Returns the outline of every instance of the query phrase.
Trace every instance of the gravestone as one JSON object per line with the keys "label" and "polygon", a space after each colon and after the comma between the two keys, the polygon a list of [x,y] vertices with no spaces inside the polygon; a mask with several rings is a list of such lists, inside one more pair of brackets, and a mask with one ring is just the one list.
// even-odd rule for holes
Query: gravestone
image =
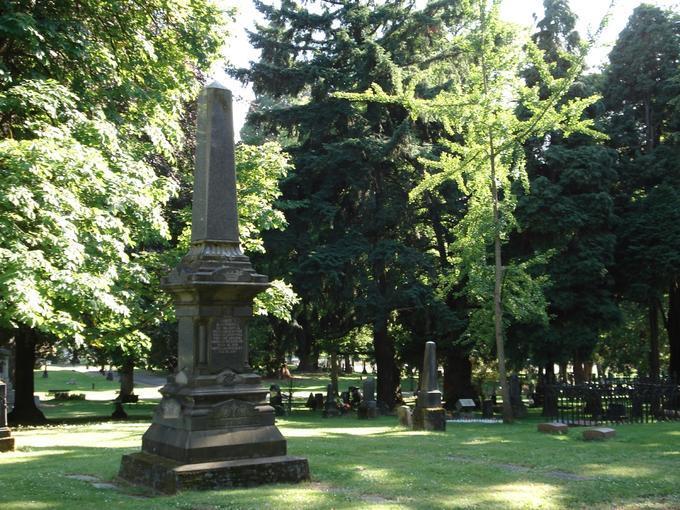
{"label": "gravestone", "polygon": [[397,407],[397,414],[399,422],[399,425],[404,426],[402,427],[412,428],[413,424],[412,411],[410,407],[406,405]]}
{"label": "gravestone", "polygon": [[522,399],[521,390],[521,384],[518,376],[514,374],[510,376],[508,381],[510,398],[513,416],[515,418],[524,418],[528,415],[527,409]]}
{"label": "gravestone", "polygon": [[221,488],[277,482],[297,482],[310,478],[307,459],[287,455],[287,443],[275,424],[274,409],[266,403],[267,389],[262,386],[260,376],[254,373],[248,363],[247,321],[252,314],[252,299],[269,286],[267,277],[256,273],[240,248],[236,196],[231,93],[217,83],[203,89],[198,100],[197,146],[193,198],[191,247],[174,271],[162,280],[162,288],[172,296],[178,321],[178,352],[177,371],[160,390],[163,397],[154,414],[153,422],[142,438],[142,452],[123,456],[119,476],[129,482],[146,485],[162,492],[173,493],[178,490]]}
{"label": "gravestone", "polygon": [[275,411],[276,416],[285,416],[286,413],[283,404],[283,398],[282,394],[281,389],[277,384],[271,384],[269,391],[269,405],[273,407]]}
{"label": "gravestone", "polygon": [[482,418],[487,419],[492,419],[494,416],[494,405],[495,405],[494,401],[490,399],[482,400]]}
{"label": "gravestone", "polygon": [[6,385],[4,382],[0,381],[0,452],[13,451],[15,444],[15,438],[11,437],[11,432],[7,423],[7,408]]}
{"label": "gravestone", "polygon": [[420,374],[419,386],[419,390],[417,394],[416,406],[413,412],[413,426],[414,430],[422,430],[445,431],[446,427],[446,420],[445,411],[442,405],[441,393],[438,388],[437,377],[437,369],[436,344],[431,341],[427,341],[425,348],[423,368]]}
{"label": "gravestone", "polygon": [[567,424],[559,422],[550,422],[548,423],[539,423],[537,426],[537,430],[542,433],[559,434],[564,434],[568,433],[568,428]]}
{"label": "gravestone", "polygon": [[470,399],[460,399],[456,401],[455,407],[457,412],[460,417],[466,419],[470,419],[474,418],[474,413],[476,406],[474,400]]}
{"label": "gravestone", "polygon": [[372,377],[367,377],[363,382],[363,399],[359,405],[357,412],[358,419],[374,419],[378,417],[378,409],[375,394],[375,379]]}
{"label": "gravestone", "polygon": [[14,405],[14,390],[11,383],[10,376],[10,369],[11,365],[10,358],[10,352],[8,349],[0,348],[0,381],[4,382],[6,386],[7,400],[7,411],[10,412]]}
{"label": "gravestone", "polygon": [[616,433],[614,429],[606,427],[595,427],[597,428],[587,429],[583,431],[583,440],[603,440],[615,437]]}

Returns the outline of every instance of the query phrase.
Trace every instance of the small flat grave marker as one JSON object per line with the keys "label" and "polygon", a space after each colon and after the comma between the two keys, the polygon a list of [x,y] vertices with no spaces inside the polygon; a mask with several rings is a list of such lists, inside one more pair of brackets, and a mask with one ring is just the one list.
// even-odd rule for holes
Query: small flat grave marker
{"label": "small flat grave marker", "polygon": [[543,433],[560,434],[566,434],[568,431],[568,427],[566,424],[558,422],[551,422],[547,423],[542,423],[538,424],[537,429],[538,431]]}
{"label": "small flat grave marker", "polygon": [[602,440],[610,438],[615,437],[616,433],[615,429],[604,427],[599,427],[595,428],[589,429],[583,431],[583,440]]}

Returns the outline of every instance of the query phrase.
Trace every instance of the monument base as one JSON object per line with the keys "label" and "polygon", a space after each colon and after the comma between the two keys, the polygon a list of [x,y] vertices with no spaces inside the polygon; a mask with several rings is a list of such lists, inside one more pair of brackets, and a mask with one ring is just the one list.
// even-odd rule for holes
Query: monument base
{"label": "monument base", "polygon": [[0,452],[14,451],[15,447],[15,438],[11,436],[10,428],[4,427],[0,429]]}
{"label": "monument base", "polygon": [[181,490],[204,490],[254,486],[272,483],[294,483],[309,480],[309,470],[307,458],[283,456],[188,464],[184,464],[162,457],[142,452],[123,455],[119,477],[132,484],[146,486],[163,493],[173,494]]}
{"label": "monument base", "polygon": [[413,419],[413,429],[416,430],[439,431],[446,431],[446,416],[444,408],[430,408],[416,407],[413,412],[412,421]]}

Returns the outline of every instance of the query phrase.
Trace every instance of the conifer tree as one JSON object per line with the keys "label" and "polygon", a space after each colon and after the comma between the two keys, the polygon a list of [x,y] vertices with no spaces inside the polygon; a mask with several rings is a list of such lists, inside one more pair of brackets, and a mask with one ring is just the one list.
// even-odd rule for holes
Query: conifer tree
{"label": "conifer tree", "polygon": [[455,53],[446,40],[461,12],[457,2],[430,2],[419,10],[412,1],[392,0],[386,2],[338,0],[311,3],[283,0],[278,8],[259,2],[255,3],[268,22],[250,35],[253,45],[261,50],[261,58],[248,69],[235,71],[236,76],[253,84],[258,103],[250,114],[248,132],[260,139],[276,136],[292,158],[294,169],[282,185],[288,229],[271,237],[269,253],[282,258],[302,301],[297,310],[298,331],[305,344],[300,351],[311,352],[310,337],[322,340],[339,339],[362,324],[370,324],[378,370],[378,401],[392,408],[399,379],[393,327],[401,312],[422,307],[430,256],[422,249],[423,237],[417,226],[419,218],[419,204],[408,203],[408,194],[418,180],[420,142],[434,137],[423,122],[414,127],[403,107],[376,104],[360,105],[332,96],[338,91],[362,91],[374,82],[390,93],[399,91],[405,78]]}

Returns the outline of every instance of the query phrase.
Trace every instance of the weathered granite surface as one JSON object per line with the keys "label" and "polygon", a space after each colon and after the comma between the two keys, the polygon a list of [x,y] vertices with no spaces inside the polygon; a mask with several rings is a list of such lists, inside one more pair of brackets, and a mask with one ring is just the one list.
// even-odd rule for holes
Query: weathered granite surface
{"label": "weathered granite surface", "polygon": [[260,483],[301,481],[310,477],[305,459],[287,456],[286,441],[275,425],[274,409],[267,403],[268,391],[248,364],[248,320],[252,315],[252,299],[269,286],[267,277],[256,272],[240,248],[237,211],[231,92],[217,84],[213,84],[202,90],[198,104],[197,146],[192,217],[192,243],[188,253],[174,270],[161,282],[162,288],[172,296],[178,321],[178,370],[160,391],[163,397],[154,414],[153,422],[142,438],[142,453],[124,456],[119,477],[132,482],[163,489],[227,487]]}

